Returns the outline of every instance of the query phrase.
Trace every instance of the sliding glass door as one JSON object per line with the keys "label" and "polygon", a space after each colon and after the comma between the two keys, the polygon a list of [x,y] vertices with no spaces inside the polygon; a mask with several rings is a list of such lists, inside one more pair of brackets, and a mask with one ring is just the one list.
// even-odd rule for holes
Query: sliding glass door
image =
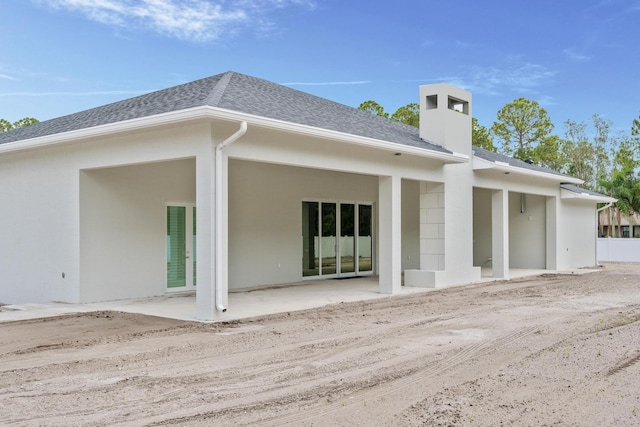
{"label": "sliding glass door", "polygon": [[372,207],[371,203],[303,201],[302,206],[302,267],[303,277],[328,276],[343,277],[372,273]]}

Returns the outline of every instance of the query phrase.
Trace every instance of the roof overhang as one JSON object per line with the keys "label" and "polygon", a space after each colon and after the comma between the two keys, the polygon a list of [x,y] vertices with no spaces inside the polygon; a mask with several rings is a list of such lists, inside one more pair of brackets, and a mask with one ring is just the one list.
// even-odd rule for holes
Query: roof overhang
{"label": "roof overhang", "polygon": [[597,203],[614,203],[618,200],[608,196],[602,195],[598,195],[586,192],[582,192],[572,191],[561,187],[561,199],[575,199],[586,200],[591,201]]}
{"label": "roof overhang", "polygon": [[511,165],[505,162],[497,161],[493,162],[474,155],[473,160],[473,170],[492,170],[497,172],[501,172],[505,174],[511,174],[528,177],[536,177],[534,178],[549,180],[561,183],[582,184],[584,181],[580,179],[564,175],[523,168],[521,167]]}
{"label": "roof overhang", "polygon": [[210,106],[197,107],[117,122],[24,140],[0,144],[0,154],[39,148],[57,144],[74,142],[89,138],[102,137],[125,132],[137,131],[159,126],[163,126],[201,119],[216,119],[228,121],[246,121],[249,125],[264,128],[343,142],[391,152],[411,155],[438,160],[444,163],[463,163],[471,161],[468,155],[443,152],[416,147],[335,131],[258,116]]}

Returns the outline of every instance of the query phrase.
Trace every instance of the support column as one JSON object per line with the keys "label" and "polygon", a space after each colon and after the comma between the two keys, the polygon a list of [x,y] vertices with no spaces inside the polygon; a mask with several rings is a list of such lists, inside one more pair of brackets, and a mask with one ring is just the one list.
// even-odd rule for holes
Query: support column
{"label": "support column", "polygon": [[443,183],[431,182],[420,182],[420,270],[445,270],[445,191]]}
{"label": "support column", "polygon": [[[559,209],[557,197],[547,197],[546,202],[546,269],[551,270],[557,270],[559,267],[558,234],[558,230],[557,223],[560,216],[558,210]],[[597,262],[597,253],[595,262]]]}
{"label": "support column", "polygon": [[509,205],[509,193],[505,190],[496,190],[492,192],[492,258],[493,278],[509,279],[509,213],[508,209]]}
{"label": "support column", "polygon": [[196,221],[197,237],[196,246],[197,260],[196,317],[201,320],[213,320],[215,316],[215,270],[214,261],[215,257],[214,220],[215,205],[214,194],[214,150],[204,150],[201,155],[196,156]]}
{"label": "support column", "polygon": [[401,289],[401,178],[397,176],[379,177],[379,220],[378,257],[379,291],[384,294],[398,294]]}

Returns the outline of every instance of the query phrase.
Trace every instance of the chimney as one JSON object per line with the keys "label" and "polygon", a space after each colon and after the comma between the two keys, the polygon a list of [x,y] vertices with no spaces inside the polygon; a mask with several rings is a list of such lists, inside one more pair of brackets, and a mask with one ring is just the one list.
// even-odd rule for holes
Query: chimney
{"label": "chimney", "polygon": [[439,145],[453,152],[470,156],[472,148],[472,128],[471,93],[457,87],[444,83],[420,86],[420,138]]}

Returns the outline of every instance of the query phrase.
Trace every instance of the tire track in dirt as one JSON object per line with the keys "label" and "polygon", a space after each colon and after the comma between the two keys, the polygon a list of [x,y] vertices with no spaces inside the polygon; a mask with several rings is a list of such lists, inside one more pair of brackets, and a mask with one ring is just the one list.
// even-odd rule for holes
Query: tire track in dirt
{"label": "tire track in dirt", "polygon": [[341,377],[342,383],[336,383],[335,376],[323,379],[314,378],[310,381],[304,382],[295,386],[288,386],[280,388],[280,396],[270,398],[266,400],[260,400],[260,395],[255,395],[253,402],[231,401],[224,407],[212,411],[204,405],[201,412],[196,410],[194,414],[175,417],[168,419],[160,420],[150,425],[170,425],[215,419],[219,421],[224,417],[259,411],[264,408],[273,407],[282,407],[292,403],[304,401],[315,402],[319,399],[330,395],[347,394],[358,391],[357,396],[350,396],[348,403],[336,398],[325,406],[307,409],[302,413],[289,414],[253,421],[242,422],[246,425],[284,425],[288,424],[299,425],[310,422],[319,417],[380,398],[390,393],[396,393],[455,367],[475,356],[482,356],[490,353],[499,348],[523,338],[539,330],[539,326],[520,329],[511,333],[467,346],[446,359],[432,363],[425,369],[423,356],[409,356],[399,361],[397,357],[393,362],[394,365],[406,366],[405,370],[389,369],[388,373],[383,371],[368,380],[362,380],[364,373],[379,372],[385,363],[368,365]]}
{"label": "tire track in dirt", "polygon": [[255,423],[255,425],[270,425],[274,423],[278,425],[289,424],[299,424],[333,412],[340,411],[346,406],[363,405],[364,402],[374,400],[390,393],[397,393],[411,386],[424,381],[440,373],[451,369],[475,356],[483,356],[534,333],[540,330],[540,324],[532,327],[523,328],[508,334],[490,340],[477,343],[466,347],[452,356],[425,369],[419,371],[415,374],[392,382],[389,386],[376,390],[365,391],[352,399],[347,403],[337,403],[307,411],[301,414],[293,414],[289,416],[274,418]]}
{"label": "tire track in dirt", "polygon": [[[138,366],[132,367],[131,372],[115,370],[108,373],[109,377],[123,378],[105,386],[92,386],[89,390],[84,387],[86,380],[72,385],[74,389],[60,392],[38,394],[28,393],[13,394],[12,398],[71,396],[77,394],[78,398],[106,393],[114,386],[124,385],[130,388],[157,389],[159,394],[154,403],[168,404],[173,398],[184,398],[180,394],[173,391],[163,392],[163,385],[165,390],[174,390],[176,387],[185,388],[191,386],[204,387],[214,384],[219,391],[231,386],[233,394],[251,394],[256,388],[263,393],[280,389],[277,385],[265,390],[260,388],[265,378],[297,368],[290,365],[302,363],[307,364],[327,359],[330,355],[334,360],[341,354],[360,347],[365,347],[403,331],[440,321],[450,320],[451,316],[435,316],[419,320],[409,320],[399,323],[378,325],[374,328],[366,329],[371,333],[363,338],[360,332],[346,334],[338,339],[319,339],[291,345],[284,348],[280,347],[274,348],[273,354],[282,353],[274,362],[270,356],[265,359],[269,361],[266,367],[264,357],[249,364],[239,363],[237,354],[223,357],[234,363],[240,372],[252,371],[240,376],[235,375],[230,377],[215,373],[170,376],[131,376]],[[154,352],[148,355],[140,354],[136,358],[144,358],[148,364],[153,365],[154,371],[164,371],[163,366],[169,367],[175,364],[174,359],[161,362],[153,359],[157,356]],[[210,356],[205,354],[200,357],[192,360],[188,363],[194,367],[201,366]],[[67,371],[76,367],[76,363],[55,365],[57,371]],[[83,361],[84,365],[93,363],[98,364],[109,363],[102,358]],[[87,412],[73,410],[64,414],[70,417],[77,416]],[[135,406],[140,400],[130,399],[126,405]],[[109,406],[101,406],[99,410],[108,412]],[[52,365],[42,367],[42,370],[51,370]],[[188,365],[181,365],[180,370],[188,369]],[[259,380],[259,384],[253,384],[252,380]],[[155,331],[145,335],[155,335]],[[221,362],[218,357],[215,362]],[[238,388],[239,383],[244,385]]]}
{"label": "tire track in dirt", "polygon": [[640,351],[638,351],[638,353],[634,356],[624,361],[608,371],[606,375],[611,376],[619,373],[623,371],[633,365],[639,362],[640,362]]}
{"label": "tire track in dirt", "polygon": [[[276,363],[271,363],[268,368],[264,368],[265,360],[261,360],[255,365],[256,371],[239,377],[230,378],[226,381],[220,378],[211,378],[211,383],[218,387],[228,384],[234,387],[236,393],[252,394],[252,402],[248,404],[244,398],[236,399],[224,408],[220,408],[213,412],[218,413],[242,412],[250,408],[254,409],[269,404],[259,400],[260,396],[277,392],[281,395],[271,403],[282,404],[282,399],[296,401],[306,399],[299,390],[303,389],[302,393],[316,394],[321,389],[327,389],[319,392],[325,396],[336,393],[336,386],[340,389],[353,388],[352,382],[341,386],[326,385],[334,380],[319,380],[314,378],[311,373],[301,376],[299,372],[294,373],[293,378],[272,378],[263,376],[268,373],[275,373],[282,374],[284,368],[290,370],[297,368],[292,366],[292,358],[286,355]],[[412,320],[392,324],[382,332],[374,329],[374,333],[359,340],[352,339],[362,335],[362,331],[341,338],[349,345],[338,348],[334,345],[330,345],[317,354],[303,354],[295,358],[295,362],[304,362],[308,364],[312,361],[325,360],[328,356],[333,360],[337,359],[339,355],[353,349],[362,348],[377,342],[386,337],[397,336],[408,331],[413,328],[441,321],[451,320],[452,315],[433,317],[416,321]],[[480,343],[463,350],[449,361],[455,365],[465,360],[467,356],[471,356],[476,349],[484,348],[485,344]],[[267,382],[274,385],[266,388],[262,384],[254,384],[238,387],[238,383],[244,383],[249,379],[259,379],[263,382]],[[349,377],[356,377],[361,374],[381,368],[369,365],[365,368],[350,372]],[[334,376],[346,370],[337,364],[332,364],[332,370],[327,374]],[[303,343],[299,347],[308,347],[309,345],[326,343],[326,340],[316,340]],[[372,385],[388,381],[397,380],[397,375],[391,375]],[[438,365],[431,369],[436,373],[448,367]],[[404,363],[409,364],[411,357],[406,360],[400,360],[396,356],[394,363]],[[244,371],[255,366],[238,366],[239,371]],[[288,381],[294,382],[295,386],[279,386]],[[202,409],[210,413],[210,405],[204,405]],[[286,399],[287,393],[296,395],[293,399]],[[404,373],[408,375],[414,374],[415,368]],[[466,314],[481,310],[465,310]],[[194,414],[193,417],[200,418],[203,414]],[[311,386],[312,390],[308,392],[303,391]],[[295,350],[298,346],[291,346],[290,350]],[[311,381],[317,383],[314,385],[309,383],[309,376]],[[496,341],[496,345],[502,345],[500,341]],[[343,374],[342,379],[348,378]],[[506,336],[505,342],[510,339]],[[367,332],[371,331],[370,327]]]}

